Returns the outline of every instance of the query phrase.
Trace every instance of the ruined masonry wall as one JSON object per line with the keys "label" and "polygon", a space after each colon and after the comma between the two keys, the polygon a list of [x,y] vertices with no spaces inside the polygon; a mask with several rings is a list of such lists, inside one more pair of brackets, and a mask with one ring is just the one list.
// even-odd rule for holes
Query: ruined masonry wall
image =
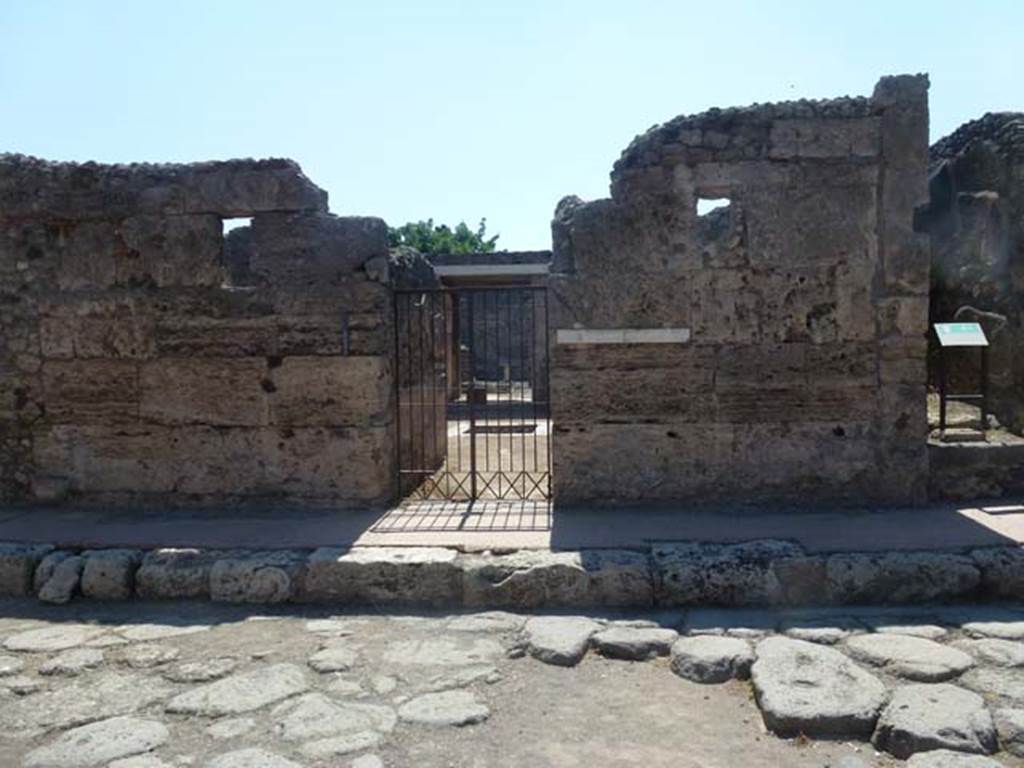
{"label": "ruined masonry wall", "polygon": [[[0,155],[0,492],[6,498],[54,499],[63,495],[128,500],[151,498],[216,499],[288,496],[357,504],[377,502],[390,497],[392,477],[391,299],[388,286],[369,280],[362,266],[368,259],[387,256],[386,226],[380,219],[336,217],[327,213],[326,194],[311,183],[291,160],[237,161],[187,165],[112,166],[45,162],[18,155]],[[251,230],[244,239],[249,255],[244,284],[231,284],[223,254],[222,219],[252,216]]]}
{"label": "ruined masonry wall", "polygon": [[[882,78],[872,97],[765,105],[678,118],[636,138],[613,168],[611,198],[587,203],[568,197],[560,203],[553,224],[552,329],[689,327],[692,339],[686,345],[552,345],[554,495],[565,504],[652,500],[833,501],[907,503],[924,499],[927,486],[925,375],[929,259],[926,239],[913,231],[914,207],[927,201],[927,77]],[[728,209],[697,216],[699,198],[732,200]]]}

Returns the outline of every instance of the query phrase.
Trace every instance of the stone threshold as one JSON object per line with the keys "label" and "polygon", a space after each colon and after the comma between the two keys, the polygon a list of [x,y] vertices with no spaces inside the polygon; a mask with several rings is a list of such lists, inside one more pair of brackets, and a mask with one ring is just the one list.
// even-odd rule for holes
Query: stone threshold
{"label": "stone threshold", "polygon": [[101,600],[154,599],[194,599],[233,603],[313,603],[360,606],[530,609],[774,606],[788,607],[999,600],[1024,598],[1024,548],[1009,545],[961,551],[915,551],[810,553],[793,541],[766,539],[734,544],[687,542],[653,544],[645,551],[621,549],[535,550],[469,552],[437,547],[368,547],[262,550],[157,548],[151,549],[60,549],[49,545],[0,542],[0,596],[34,596],[49,603],[65,603],[77,596]]}

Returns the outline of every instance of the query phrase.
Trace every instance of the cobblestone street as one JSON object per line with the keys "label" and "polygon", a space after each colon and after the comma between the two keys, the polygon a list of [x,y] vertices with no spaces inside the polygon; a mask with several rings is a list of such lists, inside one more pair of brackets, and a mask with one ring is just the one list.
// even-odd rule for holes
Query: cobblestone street
{"label": "cobblestone street", "polygon": [[[874,720],[862,729],[856,716],[827,711],[864,701],[872,719],[882,710],[874,742],[899,755],[947,746],[962,752],[989,752],[1002,745],[996,762],[938,762],[934,754],[912,757],[909,765],[1024,765],[1007,750],[1020,751],[1019,706],[1024,699],[1024,609],[988,608],[847,609],[813,613],[705,610],[622,617],[527,617],[504,613],[437,615],[334,614],[295,608],[276,614],[201,603],[80,603],[57,609],[24,600],[0,602],[0,766],[60,766],[260,768],[410,766],[826,766],[853,768],[902,764],[869,743]],[[893,697],[911,697],[924,686],[930,704],[900,703],[910,719],[884,708]],[[801,734],[814,728],[849,729],[850,739],[817,740]],[[767,732],[764,722],[785,731],[785,717],[806,718],[788,740]],[[786,679],[784,655],[796,648],[803,682]],[[794,705],[785,694],[802,686],[810,693]],[[829,691],[828,675],[845,675],[841,689]]]}

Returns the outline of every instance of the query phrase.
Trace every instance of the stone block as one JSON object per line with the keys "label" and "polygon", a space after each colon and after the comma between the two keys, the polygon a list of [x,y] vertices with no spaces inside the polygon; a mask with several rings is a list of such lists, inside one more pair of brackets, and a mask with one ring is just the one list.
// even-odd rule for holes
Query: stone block
{"label": "stone block", "polygon": [[778,585],[782,603],[790,605],[805,605],[826,604],[829,599],[826,576],[825,558],[820,556],[797,556],[773,560],[770,567],[773,576]]}
{"label": "stone block", "polygon": [[464,572],[465,605],[472,607],[501,607],[519,609],[547,607],[599,606],[647,606],[653,604],[653,589],[650,565],[646,554],[624,550],[593,550],[553,552],[535,550],[522,550],[506,555],[485,554],[464,556],[460,562]]}
{"label": "stone block", "polygon": [[919,337],[923,338],[928,331],[929,309],[929,300],[927,295],[916,295],[879,299],[878,304],[879,330],[882,336],[896,335],[904,337]]}
{"label": "stone block", "polygon": [[42,369],[43,395],[48,419],[55,424],[87,424],[126,425],[136,423],[138,419],[139,397],[138,370],[135,362],[124,360],[52,360],[44,362]]}
{"label": "stone block", "polygon": [[58,255],[57,287],[63,291],[90,290],[101,290],[109,288],[115,284],[120,264],[126,252],[120,241],[117,225],[111,221],[81,221],[61,226],[59,239],[54,250]]}
{"label": "stone block", "polygon": [[831,599],[837,603],[909,603],[962,599],[971,596],[980,584],[981,576],[978,566],[969,556],[939,552],[886,552],[882,553],[844,553],[830,556],[826,562],[826,573]]}
{"label": "stone block", "polygon": [[189,286],[221,286],[225,283],[226,273],[222,260],[222,221],[215,215],[176,216],[154,216],[146,215],[127,218],[121,223],[120,232],[129,255],[119,263],[117,281],[126,285],[152,285],[158,287]]}
{"label": "stone block", "polygon": [[381,219],[366,217],[339,217],[324,213],[306,214],[264,213],[252,218],[254,250],[250,265],[253,272],[267,281],[300,284],[335,280],[354,274],[370,258],[388,255],[387,227]]}
{"label": "stone block", "polygon": [[153,354],[154,308],[150,296],[142,290],[130,291],[119,290],[102,292],[49,293],[38,298],[40,349],[44,358],[143,358]]}
{"label": "stone block", "polygon": [[971,550],[970,555],[976,566],[980,569],[982,593],[984,597],[1002,599],[1019,600],[1024,597],[1024,548],[1006,546]]}
{"label": "stone block", "polygon": [[283,428],[266,430],[264,434],[265,444],[261,455],[266,463],[266,488],[295,497],[310,497],[329,498],[361,505],[383,503],[391,498],[394,479],[394,449],[390,427],[365,426],[360,428]]}
{"label": "stone block", "polygon": [[135,573],[142,561],[143,553],[140,549],[116,549],[90,550],[83,553],[84,563],[81,579],[81,591],[84,597],[108,600],[123,600],[131,598],[134,592],[135,580]]}
{"label": "stone block", "polygon": [[348,426],[359,427],[386,422],[391,416],[391,399],[393,388],[389,361],[383,357],[286,357],[268,373],[273,390],[269,398],[271,423],[280,426]]}
{"label": "stone block", "polygon": [[298,551],[277,550],[264,552],[244,552],[232,553],[215,561],[209,571],[210,598],[216,602],[247,603],[278,603],[288,601],[299,591],[304,573],[306,554]]}
{"label": "stone block", "polygon": [[839,159],[876,157],[881,153],[880,138],[880,118],[841,119],[813,118],[809,119],[783,119],[774,121],[771,127],[769,156],[774,159],[804,158],[812,159],[835,158]]}
{"label": "stone block", "polygon": [[924,386],[927,380],[927,339],[922,335],[915,336],[893,336],[878,341],[879,365],[879,378],[883,385],[913,385]]}
{"label": "stone block", "polygon": [[249,358],[273,356],[278,354],[277,319],[271,315],[260,317],[195,317],[173,315],[169,317],[162,317],[155,325],[154,356],[164,358],[224,358],[228,357]]}
{"label": "stone block", "polygon": [[58,565],[65,560],[73,556],[73,552],[66,550],[56,550],[49,553],[40,560],[38,565],[35,570],[32,582],[32,593],[38,593],[42,588],[52,577]]}
{"label": "stone block", "polygon": [[34,593],[33,579],[36,569],[43,558],[53,550],[52,545],[0,542],[0,596],[28,596]]}
{"label": "stone block", "polygon": [[268,424],[268,366],[265,358],[194,358],[190,359],[166,359],[143,362],[140,368],[141,401],[138,414],[143,421],[166,425],[199,424],[214,426],[257,426]]}
{"label": "stone block", "polygon": [[137,597],[148,599],[178,599],[187,598],[208,599],[210,595],[210,574],[214,563],[224,555],[220,552],[195,549],[160,548],[152,550],[145,555],[134,579]]}
{"label": "stone block", "polygon": [[75,554],[60,561],[54,568],[52,574],[38,590],[38,599],[44,602],[58,604],[68,603],[78,589],[84,562],[83,558]]}
{"label": "stone block", "polygon": [[307,561],[305,585],[299,599],[308,602],[332,602],[370,605],[461,606],[463,592],[462,573],[457,561],[458,553],[452,549],[424,547],[354,547],[349,549],[321,548],[313,552]]}
{"label": "stone block", "polygon": [[254,161],[248,160],[185,166],[190,171],[182,178],[180,199],[183,211],[191,213],[212,213],[225,218],[249,217],[262,212],[293,211],[326,211],[328,207],[327,193],[314,185],[302,172],[298,164],[286,158]]}
{"label": "stone block", "polygon": [[662,605],[716,605],[729,606],[773,604],[782,602],[785,593],[773,566],[777,561],[804,556],[802,548],[790,542],[774,540],[762,540],[735,544],[707,544],[689,543],[656,545],[653,550],[653,560],[658,586],[658,603]]}

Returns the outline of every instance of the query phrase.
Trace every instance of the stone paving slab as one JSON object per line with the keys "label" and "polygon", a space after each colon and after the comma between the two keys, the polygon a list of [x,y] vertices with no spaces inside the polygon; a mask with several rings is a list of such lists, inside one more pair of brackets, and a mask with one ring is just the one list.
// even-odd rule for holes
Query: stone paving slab
{"label": "stone paving slab", "polygon": [[[1024,722],[1007,681],[1022,671],[1004,665],[1006,645],[995,656],[975,655],[973,668],[941,683],[907,682],[873,656],[865,661],[849,644],[856,638],[883,638],[882,650],[902,660],[923,642],[925,664],[934,662],[935,647],[960,652],[979,643],[978,626],[997,636],[1024,618],[1024,604],[758,611],[718,609],[710,622],[708,611],[594,611],[574,614],[395,612],[315,606],[82,601],[55,608],[23,599],[0,601],[0,643],[19,638],[4,655],[21,663],[0,679],[0,765],[141,768],[177,766],[418,766],[485,765],[500,768],[527,765],[573,768],[612,764],[638,768],[676,768],[681,754],[699,765],[730,765],[738,754],[750,768],[894,768],[909,756],[915,765],[979,764],[963,760],[994,752],[995,765],[1023,767],[1020,731]],[[672,672],[683,655],[730,659],[730,674],[697,682]],[[900,627],[941,626],[946,633],[934,642],[908,631],[895,646],[870,627],[871,617],[899,618]],[[670,660],[651,653],[607,655],[606,643],[663,644],[682,631]],[[345,671],[315,672],[308,662],[329,648],[344,648],[353,654]],[[62,659],[83,653],[98,664],[83,665],[74,676],[44,673]],[[823,631],[817,643],[788,636],[795,621]],[[837,633],[858,625],[865,629],[831,643],[830,622]],[[753,661],[753,681],[747,681],[734,660]],[[756,622],[758,636],[729,635]],[[710,623],[726,628],[714,635],[703,631]],[[121,640],[98,650],[92,643]]]}

